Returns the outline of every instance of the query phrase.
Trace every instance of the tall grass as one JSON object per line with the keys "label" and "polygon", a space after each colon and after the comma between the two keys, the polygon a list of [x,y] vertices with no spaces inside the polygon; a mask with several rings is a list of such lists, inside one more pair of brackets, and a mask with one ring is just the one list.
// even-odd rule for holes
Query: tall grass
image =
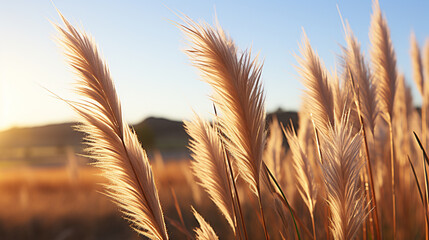
{"label": "tall grass", "polygon": [[138,141],[137,136],[128,126],[123,119],[120,102],[107,66],[103,61],[92,39],[85,34],[78,31],[60,14],[64,24],[64,28],[57,26],[57,29],[61,35],[60,42],[70,63],[78,78],[74,90],[81,99],[76,101],[67,101],[70,105],[81,117],[81,124],[77,129],[87,134],[86,143],[90,146],[87,150],[89,157],[97,160],[95,165],[100,168],[109,182],[105,187],[105,192],[122,210],[126,217],[132,221],[132,227],[139,233],[153,239],[168,239],[163,215],[153,174],[145,151]]}
{"label": "tall grass", "polygon": [[397,82],[396,58],[390,37],[390,31],[387,25],[387,21],[382,14],[378,1],[374,1],[373,10],[373,14],[371,18],[370,36],[371,44],[371,57],[378,97],[382,115],[388,124],[389,128],[390,146],[390,158],[392,203],[393,239],[396,235],[396,206],[395,173],[395,157],[392,122],[393,114],[393,107]]}
{"label": "tall grass", "polygon": [[[186,17],[182,18],[184,24],[177,24],[188,40],[187,54],[195,67],[200,71],[202,80],[212,87],[211,99],[219,112],[211,123],[197,117],[191,121],[185,121],[185,127],[191,138],[189,145],[192,155],[192,172],[200,185],[220,212],[225,226],[231,227],[235,239],[251,239],[264,237],[268,239],[365,239],[422,238],[424,231],[427,237],[427,189],[415,185],[424,182],[427,187],[426,163],[417,149],[411,134],[413,130],[423,133],[423,140],[427,131],[427,98],[423,99],[422,117],[412,106],[412,98],[407,82],[397,69],[395,56],[386,19],[381,12],[378,1],[374,1],[370,32],[370,63],[365,58],[358,41],[348,26],[346,30],[346,42],[338,69],[328,73],[305,33],[297,55],[299,77],[305,88],[302,98],[303,104],[299,114],[300,129],[295,132],[294,127],[284,131],[290,147],[289,151],[285,150],[280,126],[276,119],[267,125],[264,105],[265,95],[261,78],[262,66],[257,57],[252,58],[250,50],[241,51],[218,23],[213,27],[205,23],[197,23]],[[137,232],[154,239],[169,239],[155,181],[148,158],[133,132],[124,122],[118,97],[107,66],[102,60],[94,43],[87,35],[78,31],[64,19],[65,28],[58,27],[67,58],[79,77],[75,89],[81,100],[68,102],[81,117],[81,131],[88,133],[89,155],[97,160],[96,164],[110,181],[105,191],[120,207]],[[420,52],[416,39],[412,36],[411,51],[415,81],[423,97],[427,93],[425,81],[429,72],[428,55]],[[200,226],[195,229],[196,239],[217,239],[225,233],[225,229],[216,229],[217,224],[210,225],[194,208],[193,213]],[[180,210],[176,202],[181,224],[170,224],[191,238]],[[198,209],[203,205],[199,200],[194,200]],[[207,215],[207,219],[212,222],[213,216]],[[409,212],[423,213],[413,215]]]}

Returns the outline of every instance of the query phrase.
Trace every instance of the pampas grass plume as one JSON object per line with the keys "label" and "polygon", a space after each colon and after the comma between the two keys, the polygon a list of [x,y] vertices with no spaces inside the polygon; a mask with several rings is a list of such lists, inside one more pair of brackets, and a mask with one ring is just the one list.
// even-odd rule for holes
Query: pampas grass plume
{"label": "pampas grass plume", "polygon": [[80,116],[82,125],[78,129],[87,134],[86,139],[89,146],[88,152],[90,157],[97,160],[95,165],[101,169],[103,174],[109,181],[105,186],[105,194],[112,198],[115,203],[120,207],[126,218],[130,220],[133,228],[139,233],[151,239],[168,239],[162,211],[154,178],[145,150],[141,147],[136,135],[123,120],[120,102],[107,66],[102,59],[93,40],[84,33],[78,31],[60,14],[66,28],[56,26],[61,35],[60,42],[64,49],[70,65],[74,70],[78,78],[74,89],[80,98],[77,102],[67,101]]}

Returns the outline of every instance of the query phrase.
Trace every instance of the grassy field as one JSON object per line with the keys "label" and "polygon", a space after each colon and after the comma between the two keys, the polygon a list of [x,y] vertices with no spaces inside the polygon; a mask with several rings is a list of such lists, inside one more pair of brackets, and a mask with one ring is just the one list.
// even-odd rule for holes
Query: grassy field
{"label": "grassy field", "polygon": [[[416,41],[411,41],[414,78],[423,100],[420,111],[414,107],[410,87],[396,65],[396,57],[387,23],[378,3],[374,0],[370,31],[370,52],[368,61],[350,28],[344,24],[346,45],[340,57],[339,71],[328,71],[304,32],[299,50],[297,71],[304,86],[303,103],[298,115],[299,126],[282,126],[275,117],[266,122],[265,97],[261,76],[263,64],[248,51],[241,51],[220,27],[201,24],[184,17],[184,24],[177,24],[188,40],[190,48],[185,51],[193,65],[198,68],[204,81],[211,85],[213,92],[214,117],[210,122],[195,115],[193,119],[184,121],[184,129],[190,138],[187,144],[192,162],[184,149],[182,158],[164,161],[159,151],[146,153],[144,141],[126,123],[122,113],[122,107],[107,66],[100,56],[95,43],[84,33],[80,33],[63,17],[64,28],[58,27],[66,56],[79,79],[75,88],[80,100],[69,102],[82,119],[79,131],[83,132],[88,148],[86,152],[98,168],[94,169],[83,156],[75,157],[80,148],[67,147],[31,146],[8,152],[11,159],[3,164],[0,180],[0,239],[135,239],[139,237],[131,228],[151,239],[167,240],[172,239],[207,240],[230,239],[315,239],[429,239],[429,179],[427,174],[429,133],[429,85],[422,80],[429,77],[429,42],[422,53]],[[166,136],[159,144],[163,148],[177,151],[177,146],[185,144],[186,134],[180,129],[181,138],[168,138],[172,130],[165,126],[161,128]],[[176,121],[175,126],[182,127],[182,123]],[[13,167],[17,159],[23,160]],[[289,148],[284,142],[286,136]]]}
{"label": "grassy field", "polygon": [[[130,228],[128,222],[123,219],[116,206],[105,196],[101,192],[102,188],[101,184],[105,182],[104,178],[100,176],[98,170],[91,166],[72,167],[68,166],[56,167],[29,167],[22,164],[13,167],[8,163],[8,167],[4,167],[0,174],[0,239],[139,239],[138,235]],[[201,211],[216,216],[216,209],[211,208],[208,199],[202,200],[200,195],[195,195],[199,190],[194,191],[194,195],[190,192],[198,186],[188,186],[194,180],[188,173],[188,161],[180,161],[154,165],[160,191],[160,197],[167,216],[173,221],[179,221],[172,197],[171,188],[175,191],[180,205],[183,209],[184,218],[189,226],[194,226],[195,222],[188,208],[192,203],[195,207],[204,206],[208,208]],[[168,224],[173,239],[180,239],[185,237],[176,228]],[[223,219],[215,219],[215,225],[223,225]]]}
{"label": "grassy field", "polygon": [[97,174],[96,170],[91,167],[80,168],[77,173],[71,173],[69,168],[40,168],[21,167],[2,171],[0,179],[0,226],[0,239],[135,239],[136,235],[130,230],[126,222],[120,217],[116,207],[109,199],[99,193],[101,189],[99,185],[103,180]]}
{"label": "grassy field", "polygon": [[[102,188],[101,184],[105,182],[104,178],[99,175],[99,170],[89,165],[85,166],[35,167],[28,167],[22,165],[4,167],[0,172],[0,239],[122,239],[142,239],[129,227],[129,223],[122,217],[117,207],[105,196],[101,192]],[[164,163],[160,161],[154,163],[153,167],[160,196],[160,200],[167,220],[167,228],[171,239],[187,239],[185,234],[181,232],[175,224],[181,225],[172,194],[173,188],[182,213],[185,226],[189,231],[196,227],[197,223],[190,210],[190,206],[194,206],[215,229],[225,229],[216,233],[223,239],[229,239],[233,237],[232,232],[214,205],[195,183],[189,169],[189,160]],[[252,239],[258,239],[263,233],[256,215],[252,214],[258,200],[248,193],[241,191],[241,197],[244,201],[245,218],[249,225],[248,233],[253,235]],[[271,224],[273,230],[276,224],[274,220]]]}

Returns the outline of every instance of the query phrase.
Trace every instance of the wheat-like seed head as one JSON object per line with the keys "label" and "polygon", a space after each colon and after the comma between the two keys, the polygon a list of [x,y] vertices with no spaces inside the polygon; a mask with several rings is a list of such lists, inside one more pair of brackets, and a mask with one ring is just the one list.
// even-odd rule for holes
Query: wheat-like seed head
{"label": "wheat-like seed head", "polygon": [[370,37],[371,43],[371,57],[374,74],[374,80],[377,86],[378,98],[380,109],[384,115],[385,119],[390,122],[393,114],[393,104],[397,81],[396,57],[390,37],[390,31],[388,27],[387,22],[381,12],[379,4],[377,0],[375,0],[373,6],[373,13],[371,17]]}
{"label": "wheat-like seed head", "polygon": [[407,155],[411,155],[411,146],[410,142],[412,134],[409,123],[413,112],[414,107],[413,106],[410,87],[406,83],[405,78],[403,74],[399,74],[398,78],[398,82],[397,91],[395,95],[393,126],[395,135],[395,147],[396,156],[398,156],[398,162],[400,167],[404,167],[409,163],[406,161]]}
{"label": "wheat-like seed head", "polygon": [[335,116],[334,109],[335,107],[331,85],[329,84],[327,72],[317,55],[313,50],[305,33],[300,48],[301,57],[296,57],[300,65],[298,69],[301,76],[301,80],[305,87],[305,97],[303,100],[306,108],[313,117],[317,128],[324,134],[327,132],[330,125],[334,125],[335,121]]}
{"label": "wheat-like seed head", "polygon": [[313,174],[313,170],[310,162],[302,148],[299,140],[292,126],[285,132],[291,151],[292,151],[294,163],[293,164],[298,185],[298,189],[301,196],[309,210],[310,214],[313,215],[317,197],[317,188]]}
{"label": "wheat-like seed head", "polygon": [[327,135],[322,135],[323,144],[322,145],[322,150],[324,158],[323,171],[327,192],[327,199],[332,216],[331,221],[331,229],[334,239],[346,240],[347,239],[354,239],[365,217],[365,210],[362,209],[363,197],[359,183],[359,177],[360,171],[363,165],[363,161],[359,156],[360,147],[362,140],[360,134],[352,135],[352,127],[348,121],[348,116],[344,116],[341,122],[330,128]]}
{"label": "wheat-like seed head", "polygon": [[196,210],[192,207],[192,211],[200,226],[201,227],[197,228],[194,230],[196,234],[196,240],[218,240],[218,237],[213,229]]}
{"label": "wheat-like seed head", "polygon": [[203,80],[210,84],[214,91],[213,101],[220,110],[219,121],[221,130],[225,137],[225,142],[228,149],[233,155],[242,178],[248,183],[250,188],[254,193],[258,194],[259,179],[263,150],[265,143],[265,121],[264,96],[260,78],[262,69],[262,65],[258,63],[258,58],[252,59],[249,51],[240,55],[234,43],[218,25],[214,28],[205,24],[198,24],[187,18],[186,25],[179,25],[188,38],[192,48],[186,51],[194,65],[200,70]]}
{"label": "wheat-like seed head", "polygon": [[[423,49],[422,54],[423,74],[423,79],[429,79],[429,38],[427,39],[426,40]],[[429,87],[429,84],[423,84],[423,97],[425,97],[425,95],[424,95]]]}
{"label": "wheat-like seed head", "polygon": [[[428,128],[429,124],[429,118],[428,116],[429,112],[428,107],[429,109],[429,99],[428,101],[429,95],[429,84],[423,84],[422,105],[422,109],[425,108],[426,116],[422,118],[422,122],[425,118],[427,120],[426,121],[422,123],[422,127],[427,128]],[[426,39],[425,44],[423,50],[423,58],[422,56],[423,62],[423,70],[424,74],[423,75],[423,79],[429,79],[429,39]],[[423,134],[426,131],[422,129],[421,130]],[[428,136],[426,133],[426,138],[428,138]],[[429,142],[429,140],[426,140],[426,142]]]}
{"label": "wheat-like seed head", "polygon": [[420,50],[420,48],[416,39],[414,32],[412,32],[410,38],[410,43],[411,47],[410,50],[411,60],[413,72],[413,78],[422,97],[424,94],[424,86],[423,67],[421,55]]}
{"label": "wheat-like seed head", "polygon": [[71,106],[81,117],[82,126],[78,129],[87,134],[86,140],[89,147],[88,152],[90,157],[97,160],[95,165],[101,169],[104,176],[109,180],[105,192],[121,209],[136,231],[152,239],[168,239],[167,233],[155,183],[146,153],[139,143],[136,135],[123,120],[120,102],[107,66],[102,59],[93,40],[84,33],[78,31],[60,14],[66,28],[56,26],[58,31],[61,35],[60,42],[64,49],[69,62],[78,77],[74,90],[81,99],[75,102],[67,101]]}
{"label": "wheat-like seed head", "polygon": [[[422,114],[425,114],[425,116],[422,115],[421,119],[422,123],[421,125],[422,127],[421,131],[423,135],[426,131],[429,125],[429,115],[428,117],[429,111],[429,84],[427,84],[423,83],[422,104]],[[429,39],[426,39],[426,41],[423,50],[423,58],[422,56],[423,64],[423,79],[429,79]],[[426,135],[425,139],[426,143],[429,143],[428,134],[425,134]]]}
{"label": "wheat-like seed head", "polygon": [[[361,54],[360,45],[357,40],[354,36],[350,28],[348,26],[346,37],[347,46],[344,50],[345,68],[350,81],[353,81],[353,83],[347,85],[354,90],[354,96],[356,104],[360,104],[361,113],[363,117],[366,124],[374,135],[375,122],[378,114],[376,89],[374,84],[373,79],[369,71],[367,64],[365,63],[364,56]],[[348,71],[350,71],[351,76],[350,77]],[[351,84],[355,84],[353,88]],[[349,78],[353,77],[353,79]]]}
{"label": "wheat-like seed head", "polygon": [[345,113],[349,111],[350,103],[350,92],[349,88],[345,87],[345,81],[343,81],[343,78],[339,78],[337,70],[334,69],[331,74],[328,71],[328,77],[331,81],[330,82],[332,93],[334,104],[334,110],[335,122],[339,121]]}
{"label": "wheat-like seed head", "polygon": [[185,121],[185,128],[191,138],[189,145],[194,160],[192,163],[192,169],[195,176],[198,180],[199,185],[201,185],[209,195],[211,200],[213,201],[225,217],[234,232],[235,231],[233,210],[233,203],[230,186],[228,182],[230,177],[227,174],[227,166],[225,160],[224,151],[221,144],[221,140],[216,129],[195,115],[194,121],[190,122]]}

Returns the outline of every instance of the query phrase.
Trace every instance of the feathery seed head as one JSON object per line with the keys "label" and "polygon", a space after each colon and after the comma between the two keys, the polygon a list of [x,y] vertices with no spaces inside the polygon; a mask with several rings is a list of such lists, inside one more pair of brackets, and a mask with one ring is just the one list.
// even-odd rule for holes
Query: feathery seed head
{"label": "feathery seed head", "polygon": [[363,165],[363,162],[359,155],[360,146],[362,141],[360,134],[352,135],[352,128],[348,121],[348,116],[344,116],[341,122],[330,128],[328,135],[322,135],[323,144],[322,145],[322,150],[324,158],[323,171],[328,196],[327,199],[332,215],[331,222],[331,229],[334,239],[354,239],[365,217],[365,212],[362,208],[363,198],[359,183],[359,177],[360,171]]}
{"label": "feathery seed head", "polygon": [[390,37],[390,32],[386,20],[382,14],[380,8],[378,1],[374,1],[373,9],[373,13],[371,17],[370,37],[371,43],[371,58],[374,75],[374,80],[377,87],[378,100],[380,104],[380,107],[384,117],[387,121],[391,121],[393,110],[393,104],[397,80],[396,57]]}
{"label": "feathery seed head", "polygon": [[234,232],[235,230],[233,219],[233,203],[230,186],[229,182],[229,176],[227,173],[227,166],[225,161],[224,150],[217,130],[208,123],[196,116],[195,115],[194,121],[190,122],[185,121],[185,128],[187,132],[192,139],[190,140],[189,147],[192,152],[192,157],[194,160],[192,163],[192,169],[195,176],[198,180],[199,185],[201,185],[209,195],[211,200],[213,201],[225,217]]}
{"label": "feathery seed head", "polygon": [[300,50],[302,57],[296,57],[300,65],[298,69],[301,76],[301,80],[305,87],[305,97],[303,100],[306,107],[314,119],[317,128],[324,134],[327,132],[330,125],[335,125],[334,101],[331,86],[328,81],[328,76],[326,70],[316,54],[313,50],[305,33],[300,48]]}
{"label": "feathery seed head", "polygon": [[151,239],[168,239],[167,233],[157,191],[149,162],[145,150],[141,147],[136,135],[123,120],[120,102],[107,66],[103,61],[99,54],[96,46],[92,39],[85,34],[78,31],[59,13],[65,25],[65,29],[56,25],[58,31],[61,35],[60,41],[67,57],[78,78],[74,89],[81,99],[75,102],[66,101],[80,115],[82,126],[78,129],[87,134],[86,140],[89,147],[88,151],[89,156],[97,160],[95,165],[101,169],[103,174],[109,181],[104,192],[120,207],[126,218],[130,220],[133,228],[139,233]]}
{"label": "feathery seed head", "polygon": [[264,96],[260,78],[262,69],[262,65],[258,63],[258,58],[252,59],[249,51],[242,54],[237,54],[237,48],[233,42],[218,25],[215,29],[207,25],[198,24],[187,18],[186,25],[179,25],[188,38],[191,46],[187,53],[194,65],[200,70],[203,80],[210,84],[214,91],[213,99],[220,112],[218,118],[221,130],[225,137],[225,144],[235,160],[242,178],[249,183],[250,188],[256,195],[259,185],[259,177],[262,160],[263,149],[265,144],[265,121]]}
{"label": "feathery seed head", "polygon": [[197,228],[194,230],[196,234],[196,240],[218,240],[218,237],[213,229],[196,210],[192,207],[192,211],[200,226],[201,227]]}

